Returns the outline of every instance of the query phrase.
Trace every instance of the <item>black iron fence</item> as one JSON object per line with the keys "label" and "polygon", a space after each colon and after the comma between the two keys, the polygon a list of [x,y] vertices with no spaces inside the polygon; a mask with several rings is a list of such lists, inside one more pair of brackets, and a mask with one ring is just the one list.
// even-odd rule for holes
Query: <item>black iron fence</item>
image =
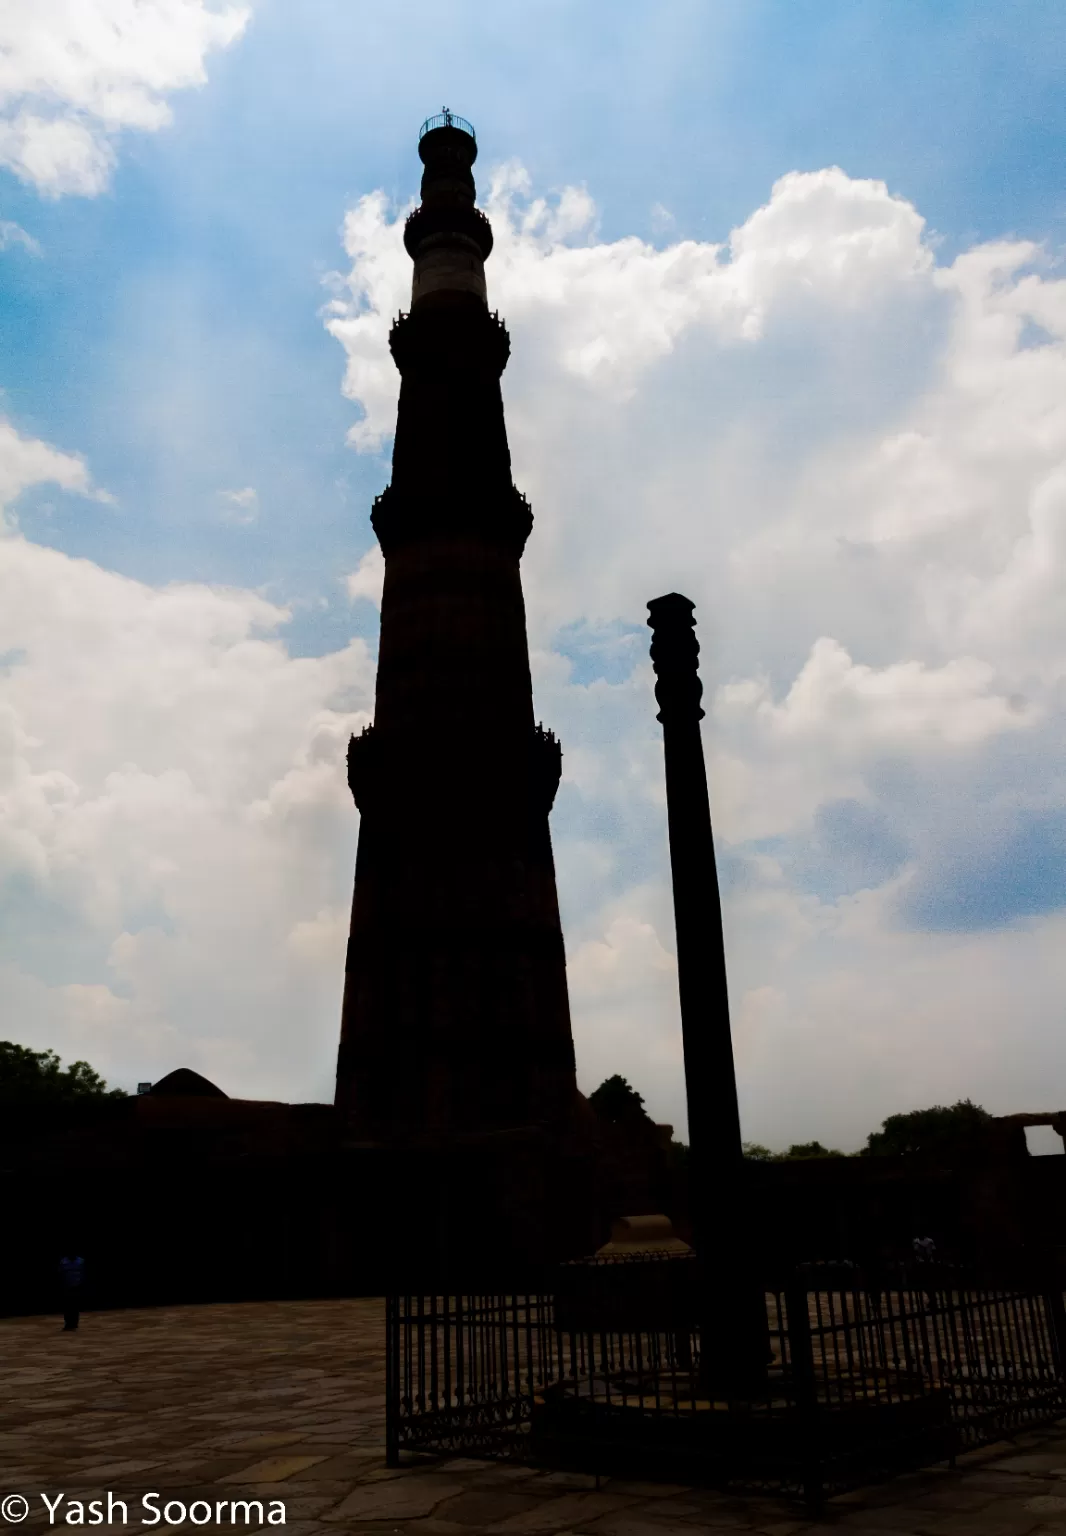
{"label": "black iron fence", "polygon": [[803,1495],[808,1501],[911,1467],[952,1459],[956,1453],[1066,1414],[1066,1316],[1061,1288],[1014,1280],[991,1286],[946,1266],[926,1265],[875,1277],[844,1266],[817,1266],[765,1292],[771,1360],[762,1386],[741,1402],[716,1399],[701,1368],[697,1270],[692,1259],[563,1265],[551,1286],[483,1294],[392,1295],[387,1302],[387,1454],[394,1466],[403,1450],[531,1459],[599,1473],[656,1476]]}

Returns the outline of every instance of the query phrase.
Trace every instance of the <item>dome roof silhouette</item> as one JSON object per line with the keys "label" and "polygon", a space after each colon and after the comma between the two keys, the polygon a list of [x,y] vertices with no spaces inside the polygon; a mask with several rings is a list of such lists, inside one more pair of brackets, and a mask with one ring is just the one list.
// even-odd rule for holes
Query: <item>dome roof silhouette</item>
{"label": "dome roof silhouette", "polygon": [[168,1096],[229,1097],[221,1089],[200,1074],[188,1068],[180,1068],[171,1072],[152,1085],[150,1092],[153,1096]]}

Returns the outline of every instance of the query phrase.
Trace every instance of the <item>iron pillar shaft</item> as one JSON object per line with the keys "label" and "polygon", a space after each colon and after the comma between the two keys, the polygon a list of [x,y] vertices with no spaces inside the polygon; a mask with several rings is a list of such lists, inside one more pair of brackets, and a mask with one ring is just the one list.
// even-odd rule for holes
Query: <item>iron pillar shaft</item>
{"label": "iron pillar shaft", "polygon": [[669,837],[690,1145],[690,1202],[701,1280],[701,1371],[711,1391],[722,1396],[745,1396],[764,1382],[768,1339],[764,1296],[753,1268],[751,1235],[730,1020],[721,906],[700,722],[704,715],[692,601],[675,593],[648,602],[656,696],[663,730]]}

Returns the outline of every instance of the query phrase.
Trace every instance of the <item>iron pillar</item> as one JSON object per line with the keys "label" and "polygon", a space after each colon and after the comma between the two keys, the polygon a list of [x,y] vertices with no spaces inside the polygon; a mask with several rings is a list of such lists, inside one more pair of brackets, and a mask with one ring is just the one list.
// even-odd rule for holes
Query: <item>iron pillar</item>
{"label": "iron pillar", "polygon": [[690,1145],[690,1203],[700,1275],[701,1372],[711,1392],[726,1397],[745,1397],[765,1383],[768,1343],[765,1297],[752,1266],[748,1204],[731,1033],[721,907],[700,723],[703,716],[693,602],[674,592],[648,603],[658,717],[663,727],[669,837]]}

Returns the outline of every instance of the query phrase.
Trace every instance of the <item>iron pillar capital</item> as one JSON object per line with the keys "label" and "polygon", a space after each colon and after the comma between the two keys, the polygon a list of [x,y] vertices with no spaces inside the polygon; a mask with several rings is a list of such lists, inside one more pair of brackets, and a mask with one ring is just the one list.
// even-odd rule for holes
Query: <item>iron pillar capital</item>
{"label": "iron pillar capital", "polygon": [[672,593],[648,602],[649,616],[647,622],[652,631],[651,658],[656,676],[655,695],[660,710],[656,718],[663,724],[688,721],[696,724],[706,714],[701,706],[702,686],[698,672],[699,643],[695,635],[694,602],[680,594]]}

